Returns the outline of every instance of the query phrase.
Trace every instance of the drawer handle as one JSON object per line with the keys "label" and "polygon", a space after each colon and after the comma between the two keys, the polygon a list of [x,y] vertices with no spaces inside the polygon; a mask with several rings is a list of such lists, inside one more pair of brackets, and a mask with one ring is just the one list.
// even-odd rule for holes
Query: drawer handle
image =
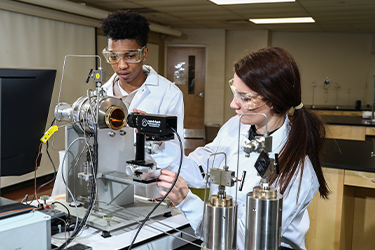
{"label": "drawer handle", "polygon": [[371,179],[371,182],[375,183],[375,179]]}

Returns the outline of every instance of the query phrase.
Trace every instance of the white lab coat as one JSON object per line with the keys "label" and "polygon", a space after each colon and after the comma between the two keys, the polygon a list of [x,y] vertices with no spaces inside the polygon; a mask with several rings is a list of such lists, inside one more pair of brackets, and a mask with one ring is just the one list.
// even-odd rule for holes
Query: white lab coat
{"label": "white lab coat", "polygon": [[[297,194],[300,177],[299,173],[296,174],[295,181],[289,185],[290,192],[283,200],[282,225],[282,246],[289,247],[296,249],[306,249],[304,240],[310,224],[307,208],[319,188],[318,180],[310,160],[306,156],[305,163],[305,167],[297,203]],[[206,173],[208,157],[209,159],[209,168],[213,167],[222,168],[225,162],[224,155],[210,156],[212,153],[225,152],[227,159],[227,164],[230,170],[237,170],[237,165],[238,147],[239,117],[235,116],[223,125],[214,141],[203,147],[198,148],[187,157],[184,157],[181,171],[181,175],[186,181],[190,187],[195,187],[200,188],[205,187],[202,176],[198,166],[201,165]],[[246,194],[252,191],[255,186],[259,185],[260,178],[253,166],[260,154],[252,152],[249,158],[245,157],[245,154],[241,148],[247,138],[250,125],[241,124],[240,135],[239,168],[238,177],[241,178],[243,170],[247,171],[246,177],[242,191],[237,192],[238,211],[237,240],[237,245],[239,249],[244,249],[245,236],[246,198]],[[189,191],[188,195],[177,207],[186,217],[189,221],[197,236],[201,236],[200,226],[203,212],[203,202],[200,198]],[[275,153],[279,153],[286,141],[290,128],[289,120],[287,117],[283,125],[272,134],[272,152],[268,155],[273,159]],[[226,193],[235,199],[236,186],[230,188],[226,187]],[[210,195],[218,193],[217,185],[211,185]],[[175,163],[168,168],[177,171],[178,164]]]}
{"label": "white lab coat", "polygon": [[[141,87],[139,88],[129,106],[129,113],[131,113],[134,108],[144,111],[149,114],[153,114],[177,116],[177,131],[181,138],[182,144],[184,143],[183,128],[184,110],[183,95],[179,88],[173,83],[158,74],[152,67],[143,65],[143,70],[148,72],[147,78]],[[180,158],[180,144],[176,135],[174,140],[163,142],[160,148],[160,152],[151,157],[146,153],[145,159],[148,161],[154,159],[157,163],[157,167],[164,168],[174,161],[178,161]],[[59,169],[51,197],[61,196],[65,194],[65,186],[62,180],[60,168]],[[113,89],[113,81],[116,75],[115,73],[102,87],[106,91],[108,96],[114,96]]]}

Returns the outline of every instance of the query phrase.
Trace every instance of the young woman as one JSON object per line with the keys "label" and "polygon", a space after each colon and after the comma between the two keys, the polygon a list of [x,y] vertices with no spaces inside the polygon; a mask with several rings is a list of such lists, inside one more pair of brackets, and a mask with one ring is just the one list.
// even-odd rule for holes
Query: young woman
{"label": "young woman", "polygon": [[[307,208],[318,190],[322,198],[327,198],[329,190],[321,169],[319,154],[325,135],[325,129],[323,121],[313,113],[304,107],[301,101],[301,85],[299,71],[295,61],[288,52],[281,48],[275,47],[268,47],[249,54],[234,64],[234,77],[230,82],[230,87],[234,95],[233,100],[230,105],[238,114],[223,125],[214,141],[203,147],[198,148],[188,156],[184,158],[180,177],[168,197],[187,218],[198,236],[202,234],[200,225],[202,221],[203,209],[203,201],[189,191],[188,186],[201,188],[205,186],[198,166],[202,166],[205,171],[207,167],[207,160],[212,153],[225,152],[227,159],[227,166],[232,170],[237,170],[237,159],[239,159],[239,176],[245,169],[247,173],[242,191],[237,192],[238,211],[237,240],[237,248],[244,249],[245,235],[246,194],[259,184],[261,179],[253,166],[260,154],[252,152],[247,159],[242,149],[238,150],[238,136],[240,136],[240,147],[251,136],[265,133],[266,126],[272,137],[272,152],[268,155],[273,159],[275,154],[279,154],[279,161],[280,175],[270,175],[270,182],[283,196],[282,233],[281,246],[285,249],[306,249],[304,240],[310,224]],[[161,171],[159,186],[169,190],[176,176],[175,172],[165,169]],[[209,167],[222,168],[225,162],[223,154],[215,156]],[[263,115],[246,115],[240,120],[240,116],[245,113],[261,113],[267,116],[267,121]],[[234,197],[236,192],[234,188],[227,188],[226,193]],[[176,171],[178,161],[168,169]],[[211,187],[211,194],[217,193],[217,188]],[[288,111],[293,114],[288,118]],[[164,195],[164,191],[159,192]]]}

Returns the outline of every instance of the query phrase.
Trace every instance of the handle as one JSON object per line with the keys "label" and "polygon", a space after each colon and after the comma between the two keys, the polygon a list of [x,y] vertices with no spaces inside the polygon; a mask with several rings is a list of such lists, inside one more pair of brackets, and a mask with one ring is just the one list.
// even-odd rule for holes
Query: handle
{"label": "handle", "polygon": [[243,172],[240,185],[239,190],[240,191],[242,191],[244,183],[244,182],[246,175],[246,171],[243,171]]}
{"label": "handle", "polygon": [[90,71],[86,80],[86,83],[88,83],[90,79],[91,75],[93,71],[93,69],[90,69]]}
{"label": "handle", "polygon": [[202,97],[204,97],[204,93],[202,92],[198,94],[197,95],[197,96]]}
{"label": "handle", "polygon": [[278,175],[280,173],[279,169],[278,158],[278,154],[275,154],[275,162],[276,174]]}
{"label": "handle", "polygon": [[205,173],[202,166],[201,165],[197,166],[199,167],[202,177],[205,178]]}

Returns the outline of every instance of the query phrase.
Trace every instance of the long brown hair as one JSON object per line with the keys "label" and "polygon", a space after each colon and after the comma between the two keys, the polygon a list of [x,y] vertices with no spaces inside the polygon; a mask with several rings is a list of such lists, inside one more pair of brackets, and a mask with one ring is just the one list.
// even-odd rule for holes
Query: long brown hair
{"label": "long brown hair", "polygon": [[[301,85],[300,74],[296,63],[292,56],[282,48],[276,47],[268,47],[254,52],[246,56],[234,64],[234,70],[237,76],[251,89],[259,94],[272,105],[276,113],[286,115],[290,108],[298,106],[301,102]],[[304,165],[305,157],[308,156],[311,161],[320,185],[319,190],[321,197],[327,198],[329,193],[329,189],[324,177],[321,167],[319,153],[322,148],[326,133],[325,124],[321,117],[304,107],[300,109],[296,110],[291,118],[291,129],[285,145],[281,150],[279,156],[279,161],[280,175],[273,174],[270,178],[271,184],[275,182],[279,185],[281,194],[284,194],[290,182],[294,180],[294,176],[299,169],[302,177],[304,170]],[[300,189],[302,179],[301,177],[299,185],[298,194]]]}

